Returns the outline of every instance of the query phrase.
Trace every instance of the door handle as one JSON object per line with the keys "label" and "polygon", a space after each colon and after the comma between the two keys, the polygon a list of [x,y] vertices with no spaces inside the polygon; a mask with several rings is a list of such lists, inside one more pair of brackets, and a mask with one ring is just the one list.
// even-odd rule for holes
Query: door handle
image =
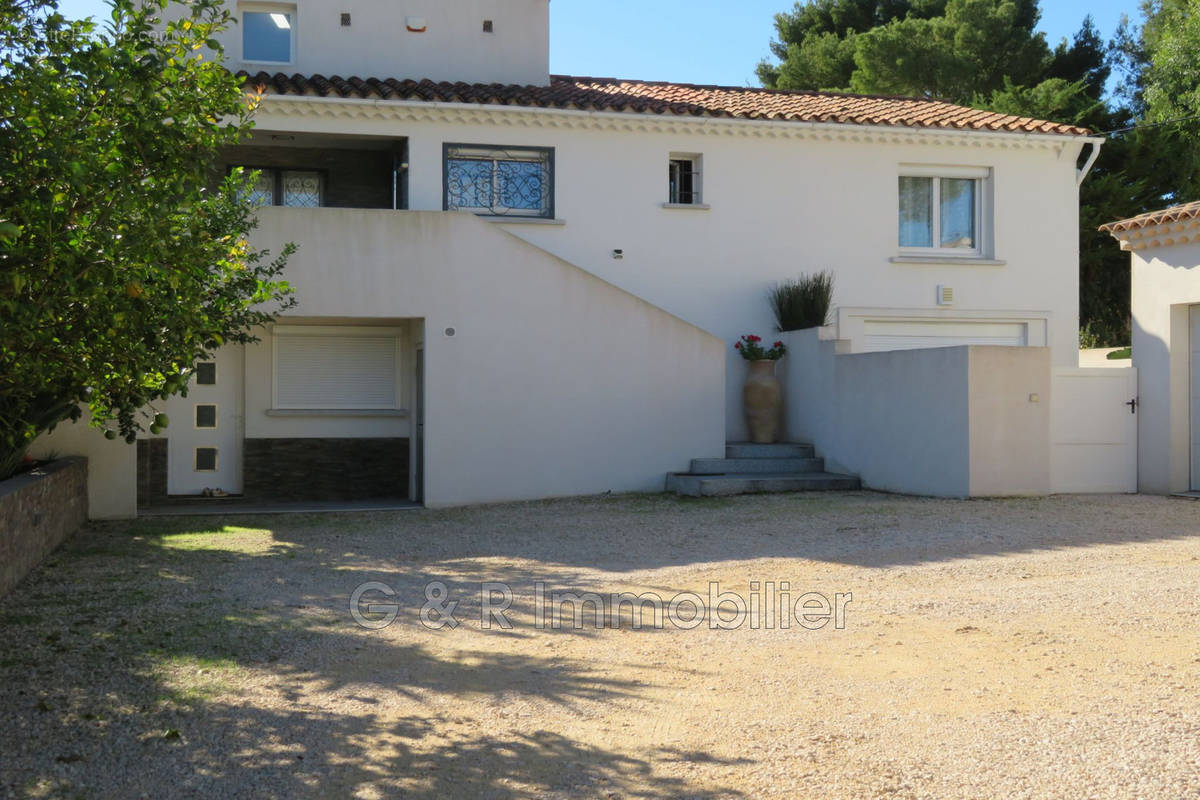
{"label": "door handle", "polygon": [[1140,403],[1136,397],[1123,404],[1131,407],[1131,414],[1136,414],[1138,404]]}

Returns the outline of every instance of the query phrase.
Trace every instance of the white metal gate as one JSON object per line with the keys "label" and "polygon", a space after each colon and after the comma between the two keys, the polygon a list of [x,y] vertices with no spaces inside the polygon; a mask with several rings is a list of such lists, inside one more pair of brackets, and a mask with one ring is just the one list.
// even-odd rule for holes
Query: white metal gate
{"label": "white metal gate", "polygon": [[1137,370],[1131,367],[1105,368],[1056,369],[1053,377],[1051,431],[1051,473],[1052,491],[1056,493],[1133,493],[1137,491]]}

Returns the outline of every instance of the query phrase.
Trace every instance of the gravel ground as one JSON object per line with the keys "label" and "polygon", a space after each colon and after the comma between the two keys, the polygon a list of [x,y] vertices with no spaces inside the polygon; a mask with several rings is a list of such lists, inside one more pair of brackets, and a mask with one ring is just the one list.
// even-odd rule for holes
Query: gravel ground
{"label": "gravel ground", "polygon": [[[7,797],[340,798],[1200,798],[1200,504],[1146,496],[957,502],[853,493],[697,500],[637,496],[558,501],[439,512],[154,520],[92,527],[77,537],[0,604],[0,794]],[[702,614],[713,581],[749,601],[788,581],[791,600],[843,594],[844,627],[765,618],[733,630],[681,627],[698,608],[682,602],[661,629],[634,626],[631,613],[577,630],[538,627],[535,616],[537,590],[700,595]],[[388,584],[398,616],[377,631],[354,624],[348,597],[367,580]],[[480,588],[484,581],[511,586],[510,631],[480,625]],[[429,597],[455,606],[456,628],[431,629],[421,620],[428,585]]]}

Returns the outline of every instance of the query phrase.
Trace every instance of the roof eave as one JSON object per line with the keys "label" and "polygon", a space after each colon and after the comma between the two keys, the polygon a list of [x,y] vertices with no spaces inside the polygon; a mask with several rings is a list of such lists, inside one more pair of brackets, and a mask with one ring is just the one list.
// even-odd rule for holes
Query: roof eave
{"label": "roof eave", "polygon": [[343,105],[352,108],[402,109],[406,110],[427,109],[504,114],[525,114],[559,116],[567,115],[628,121],[632,116],[706,127],[727,125],[836,131],[842,133],[849,131],[874,132],[938,137],[965,136],[976,138],[996,138],[1062,145],[1066,142],[1089,143],[1104,143],[1104,137],[1081,133],[1056,133],[966,128],[947,126],[917,126],[781,119],[707,115],[680,114],[631,110],[619,111],[548,107],[533,105],[499,104],[424,100],[332,97],[315,95],[287,95],[268,92],[259,96],[264,103],[309,103]]}

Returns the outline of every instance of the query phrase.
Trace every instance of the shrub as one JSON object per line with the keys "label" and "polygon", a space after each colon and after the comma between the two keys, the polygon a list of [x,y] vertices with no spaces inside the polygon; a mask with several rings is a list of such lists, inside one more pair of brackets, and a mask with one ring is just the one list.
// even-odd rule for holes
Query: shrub
{"label": "shrub", "polygon": [[784,332],[802,330],[827,325],[833,290],[833,275],[826,270],[812,275],[802,275],[797,279],[780,282],[770,290],[769,297],[779,331]]}

